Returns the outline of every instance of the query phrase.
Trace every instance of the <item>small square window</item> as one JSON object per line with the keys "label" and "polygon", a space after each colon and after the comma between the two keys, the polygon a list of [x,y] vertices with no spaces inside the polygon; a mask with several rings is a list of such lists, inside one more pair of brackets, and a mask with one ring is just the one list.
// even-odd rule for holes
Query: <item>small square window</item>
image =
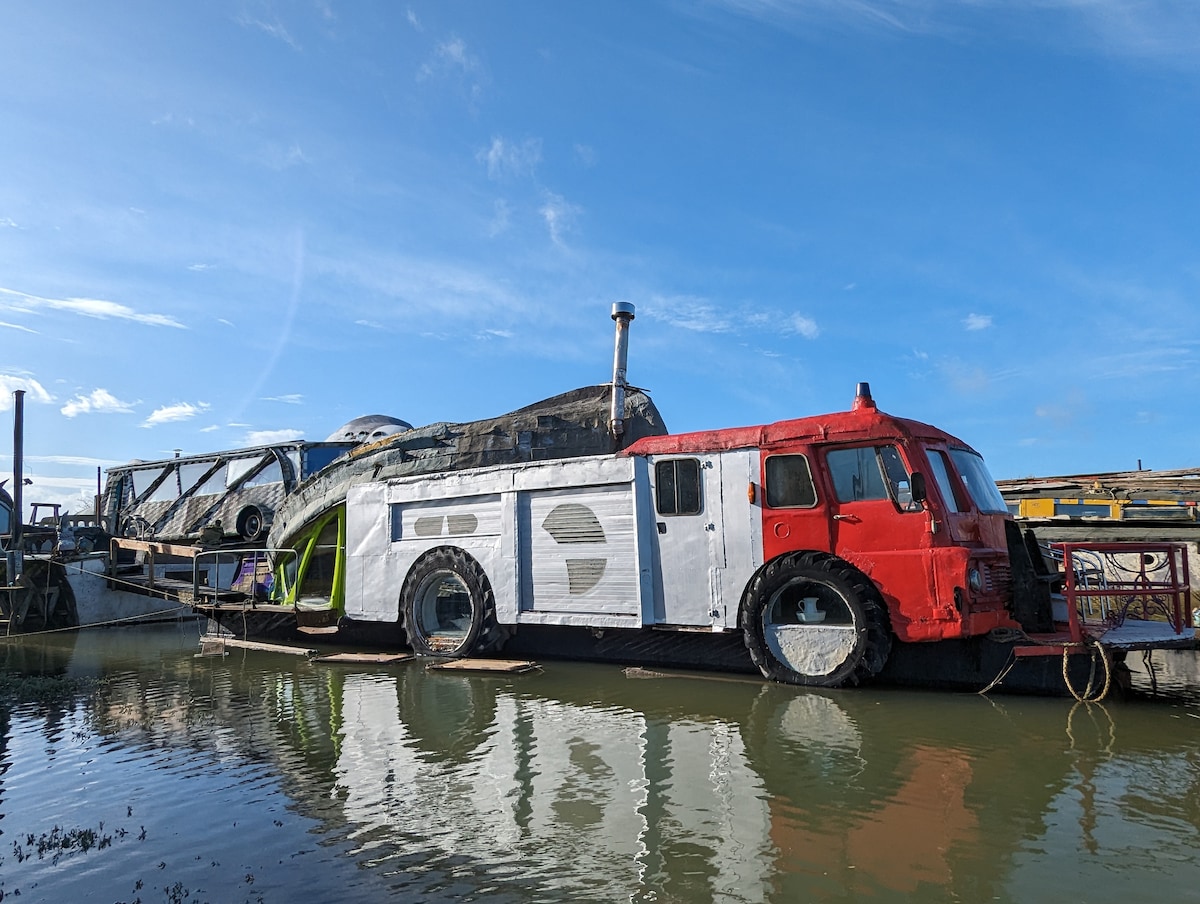
{"label": "small square window", "polygon": [[698,514],[702,509],[702,503],[700,485],[700,465],[698,459],[672,459],[656,462],[655,467],[656,503],[658,513],[675,515]]}

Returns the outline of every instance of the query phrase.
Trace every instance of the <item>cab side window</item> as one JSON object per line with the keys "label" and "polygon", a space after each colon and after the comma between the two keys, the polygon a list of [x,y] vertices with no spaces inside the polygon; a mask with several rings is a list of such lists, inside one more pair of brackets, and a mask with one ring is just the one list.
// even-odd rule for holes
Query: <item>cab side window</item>
{"label": "cab side window", "polygon": [[904,510],[912,510],[920,507],[913,505],[910,476],[895,445],[839,449],[828,452],[826,459],[833,481],[837,502],[846,503],[873,500],[891,500]]}
{"label": "cab side window", "polygon": [[969,507],[963,499],[960,491],[951,476],[952,469],[946,454],[939,450],[928,451],[931,469],[942,496],[949,511],[954,512],[962,512],[967,511]]}
{"label": "cab side window", "polygon": [[816,506],[817,496],[808,461],[804,455],[775,455],[767,458],[765,466],[766,504],[772,508],[804,507],[809,508]]}
{"label": "cab side window", "polygon": [[655,482],[656,506],[658,514],[673,515],[699,514],[702,509],[700,466],[699,459],[686,458],[658,461],[655,465]]}

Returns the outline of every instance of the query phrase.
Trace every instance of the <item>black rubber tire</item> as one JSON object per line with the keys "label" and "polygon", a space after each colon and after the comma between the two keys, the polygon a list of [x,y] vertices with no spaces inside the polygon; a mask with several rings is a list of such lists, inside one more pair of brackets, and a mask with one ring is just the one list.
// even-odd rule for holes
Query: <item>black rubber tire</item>
{"label": "black rubber tire", "polygon": [[[781,683],[832,688],[854,686],[870,680],[882,670],[890,654],[892,638],[885,605],[877,589],[867,576],[843,560],[826,553],[814,552],[797,552],[781,556],[763,566],[749,583],[743,595],[739,622],[751,659],[765,677]],[[843,624],[849,624],[854,631],[844,655],[811,672],[800,670],[778,656],[767,639],[766,619],[773,616],[775,603],[795,607],[796,601],[808,596],[817,597],[823,609],[836,610]]]}
{"label": "black rubber tire", "polygon": [[268,532],[268,520],[263,510],[258,505],[248,505],[241,510],[236,521],[236,530],[239,536],[246,542],[255,543],[265,538]]}
{"label": "black rubber tire", "polygon": [[[457,658],[500,650],[509,634],[496,621],[494,592],[484,571],[477,561],[463,550],[449,546],[430,549],[411,568],[400,592],[400,611],[409,645],[417,655]],[[456,599],[447,604],[467,611],[457,619],[456,631],[439,633],[430,630],[430,620],[442,618],[442,605],[435,592],[444,581],[457,586]]]}

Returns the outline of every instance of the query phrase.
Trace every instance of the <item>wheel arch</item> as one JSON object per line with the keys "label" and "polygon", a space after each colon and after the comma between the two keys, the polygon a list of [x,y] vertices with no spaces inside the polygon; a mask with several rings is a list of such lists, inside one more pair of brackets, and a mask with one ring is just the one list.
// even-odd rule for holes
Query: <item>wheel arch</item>
{"label": "wheel arch", "polygon": [[886,612],[886,602],[883,598],[880,589],[866,573],[849,561],[835,554],[819,550],[808,550],[803,549],[784,552],[764,562],[750,575],[739,596],[735,623],[741,625],[745,607],[752,600],[754,587],[771,567],[778,567],[784,559],[801,557],[814,561],[826,561],[858,572],[880,598]]}

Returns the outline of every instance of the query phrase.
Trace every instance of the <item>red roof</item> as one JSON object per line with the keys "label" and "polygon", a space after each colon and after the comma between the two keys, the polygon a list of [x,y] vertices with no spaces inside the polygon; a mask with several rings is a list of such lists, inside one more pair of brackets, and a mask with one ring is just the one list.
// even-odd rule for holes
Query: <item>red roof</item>
{"label": "red roof", "polygon": [[848,442],[892,436],[899,438],[920,438],[969,448],[960,440],[934,427],[912,420],[894,417],[879,411],[871,404],[858,405],[855,410],[781,421],[762,426],[740,427],[642,438],[623,450],[623,454],[635,455],[703,453],[746,448],[771,448],[799,442]]}

